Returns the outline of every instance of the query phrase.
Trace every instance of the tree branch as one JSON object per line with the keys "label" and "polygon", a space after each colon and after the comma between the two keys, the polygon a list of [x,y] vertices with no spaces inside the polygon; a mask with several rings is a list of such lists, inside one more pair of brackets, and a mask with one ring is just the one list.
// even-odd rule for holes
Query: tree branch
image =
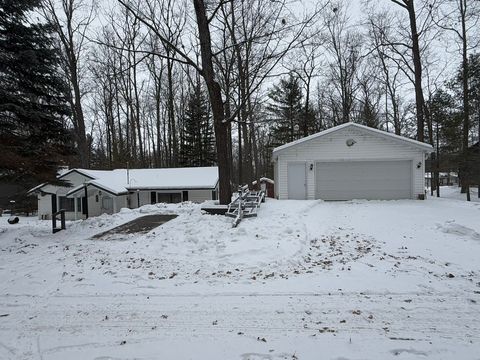
{"label": "tree branch", "polygon": [[180,62],[189,65],[193,67],[201,74],[203,74],[203,69],[181,50],[167,39],[159,33],[155,26],[152,25],[151,22],[139,15],[139,10],[135,10],[123,0],[117,0],[120,4],[124,6],[134,17],[146,26],[158,36],[161,41],[173,50],[177,54],[185,60],[181,61],[177,58],[170,58],[174,61]]}

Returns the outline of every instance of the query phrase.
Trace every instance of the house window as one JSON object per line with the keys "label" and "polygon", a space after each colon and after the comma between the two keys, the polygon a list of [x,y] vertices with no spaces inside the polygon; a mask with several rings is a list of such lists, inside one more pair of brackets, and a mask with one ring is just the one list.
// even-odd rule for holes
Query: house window
{"label": "house window", "polygon": [[95,195],[95,200],[98,204],[99,200],[99,195],[97,195],[99,194]]}
{"label": "house window", "polygon": [[69,198],[62,196],[60,196],[59,199],[59,206],[62,211],[62,209],[68,212],[73,212],[75,208],[74,205],[74,200],[73,198]]}
{"label": "house window", "polygon": [[83,197],[81,198],[77,198],[77,212],[82,212],[82,207]]}
{"label": "house window", "polygon": [[157,198],[159,203],[180,203],[181,201],[181,193],[157,193]]}
{"label": "house window", "polygon": [[212,200],[217,200],[217,195],[216,190],[213,190],[212,193]]}
{"label": "house window", "polygon": [[188,201],[188,191],[183,191],[182,194],[182,200],[184,201]]}

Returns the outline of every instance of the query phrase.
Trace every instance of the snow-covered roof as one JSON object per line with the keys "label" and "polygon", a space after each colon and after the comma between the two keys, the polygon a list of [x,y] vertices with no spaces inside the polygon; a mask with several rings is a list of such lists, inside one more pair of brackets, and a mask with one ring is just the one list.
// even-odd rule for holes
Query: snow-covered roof
{"label": "snow-covered roof", "polygon": [[173,168],[151,169],[129,169],[101,170],[79,169],[72,169],[58,177],[63,178],[72,172],[77,172],[89,178],[84,184],[77,185],[67,193],[67,197],[81,190],[86,185],[95,187],[117,195],[123,194],[133,190],[143,190],[150,189],[154,190],[183,189],[214,189],[218,182],[218,167],[196,167],[194,168]]}
{"label": "snow-covered roof", "polygon": [[28,196],[29,195],[37,191],[38,191],[46,185],[48,183],[43,183],[41,184],[36,186],[27,191]]}
{"label": "snow-covered roof", "polygon": [[372,128],[359,124],[351,122],[348,122],[306,137],[297,140],[283,145],[275,148],[273,151],[274,154],[280,151],[303,143],[332,133],[345,128],[350,127],[354,127],[368,131],[382,136],[391,138],[397,141],[400,141],[416,147],[421,149],[425,151],[430,151],[434,148],[431,145],[415,140],[408,138],[384,131]]}
{"label": "snow-covered roof", "polygon": [[274,180],[271,179],[266,177],[262,177],[261,179],[260,177],[260,182],[267,182],[271,184],[274,184]]}

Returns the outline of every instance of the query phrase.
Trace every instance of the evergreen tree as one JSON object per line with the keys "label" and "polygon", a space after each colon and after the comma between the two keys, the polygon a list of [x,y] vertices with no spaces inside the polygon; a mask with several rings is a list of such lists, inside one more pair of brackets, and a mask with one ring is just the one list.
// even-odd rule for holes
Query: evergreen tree
{"label": "evergreen tree", "polygon": [[[478,53],[469,56],[469,63],[467,75],[468,92],[467,97],[469,113],[469,120],[467,124],[465,122],[465,117],[463,112],[465,108],[464,103],[464,76],[463,67],[460,66],[455,77],[449,84],[450,89],[454,92],[459,115],[463,121],[461,125],[461,134],[454,140],[462,139],[461,154],[458,160],[460,181],[462,185],[462,192],[467,192],[467,200],[470,201],[470,193],[467,186],[478,184],[480,180],[478,174],[480,173],[479,168],[480,159],[478,159],[479,155],[474,150],[475,148],[469,149],[480,136],[480,108],[479,104],[480,100],[480,61]],[[465,126],[468,125],[468,147],[465,143]],[[478,123],[478,129],[474,129]]]}
{"label": "evergreen tree", "polygon": [[380,127],[380,119],[377,111],[374,105],[370,101],[369,99],[365,99],[361,102],[360,106],[359,119],[359,123],[372,128],[379,129]]}
{"label": "evergreen tree", "polygon": [[451,94],[443,90],[438,90],[427,103],[429,112],[436,125],[438,122],[439,128],[439,146],[440,152],[445,154],[458,152],[461,151],[462,115],[458,108],[458,104],[456,104],[454,99]]}
{"label": "evergreen tree", "polygon": [[0,172],[2,176],[21,181],[26,186],[32,183],[55,179],[60,156],[68,154],[68,135],[64,125],[65,117],[69,115],[69,109],[66,100],[67,86],[63,78],[59,76],[59,54],[54,45],[51,25],[31,22],[31,14],[39,5],[39,0],[0,0]]}
{"label": "evergreen tree", "polygon": [[267,108],[271,115],[273,123],[271,128],[272,140],[272,146],[278,146],[293,141],[303,136],[305,132],[303,127],[307,126],[306,121],[312,117],[306,116],[302,101],[302,91],[298,79],[291,74],[287,79],[281,79],[279,85],[274,85],[272,90],[268,95],[271,101]]}
{"label": "evergreen tree", "polygon": [[472,115],[472,127],[477,127],[477,131],[475,135],[477,141],[480,141],[480,53],[476,53],[471,55],[469,59],[469,74],[470,96]]}
{"label": "evergreen tree", "polygon": [[199,83],[193,90],[189,96],[189,98],[183,121],[181,155],[183,166],[191,166],[195,167],[202,166],[212,166],[215,162],[215,144],[213,126],[207,99]]}
{"label": "evergreen tree", "polygon": [[[480,53],[471,54],[468,61],[469,65],[468,70],[468,97],[470,122],[469,131],[471,134],[470,139],[474,142],[480,140],[480,64]],[[455,93],[455,97],[457,100],[459,109],[462,109],[463,91],[462,87],[463,83],[463,73],[461,65],[456,71],[456,75],[448,84],[449,88]]]}

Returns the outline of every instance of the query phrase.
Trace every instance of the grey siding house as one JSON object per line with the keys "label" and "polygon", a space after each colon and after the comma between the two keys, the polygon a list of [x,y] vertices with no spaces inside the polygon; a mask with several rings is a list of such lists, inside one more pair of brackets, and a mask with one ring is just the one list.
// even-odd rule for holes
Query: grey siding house
{"label": "grey siding house", "polygon": [[61,209],[66,210],[66,219],[71,220],[82,219],[92,216],[97,216],[105,213],[110,214],[119,212],[121,208],[137,208],[146,204],[165,203],[178,203],[184,201],[190,201],[199,203],[208,200],[216,200],[218,192],[218,167],[198,167],[194,168],[133,169],[98,170],[80,169],[72,169],[59,174],[58,179],[66,182],[61,186],[46,183],[29,190],[30,195],[36,195],[38,200],[38,215],[40,219],[51,219],[52,214]]}

